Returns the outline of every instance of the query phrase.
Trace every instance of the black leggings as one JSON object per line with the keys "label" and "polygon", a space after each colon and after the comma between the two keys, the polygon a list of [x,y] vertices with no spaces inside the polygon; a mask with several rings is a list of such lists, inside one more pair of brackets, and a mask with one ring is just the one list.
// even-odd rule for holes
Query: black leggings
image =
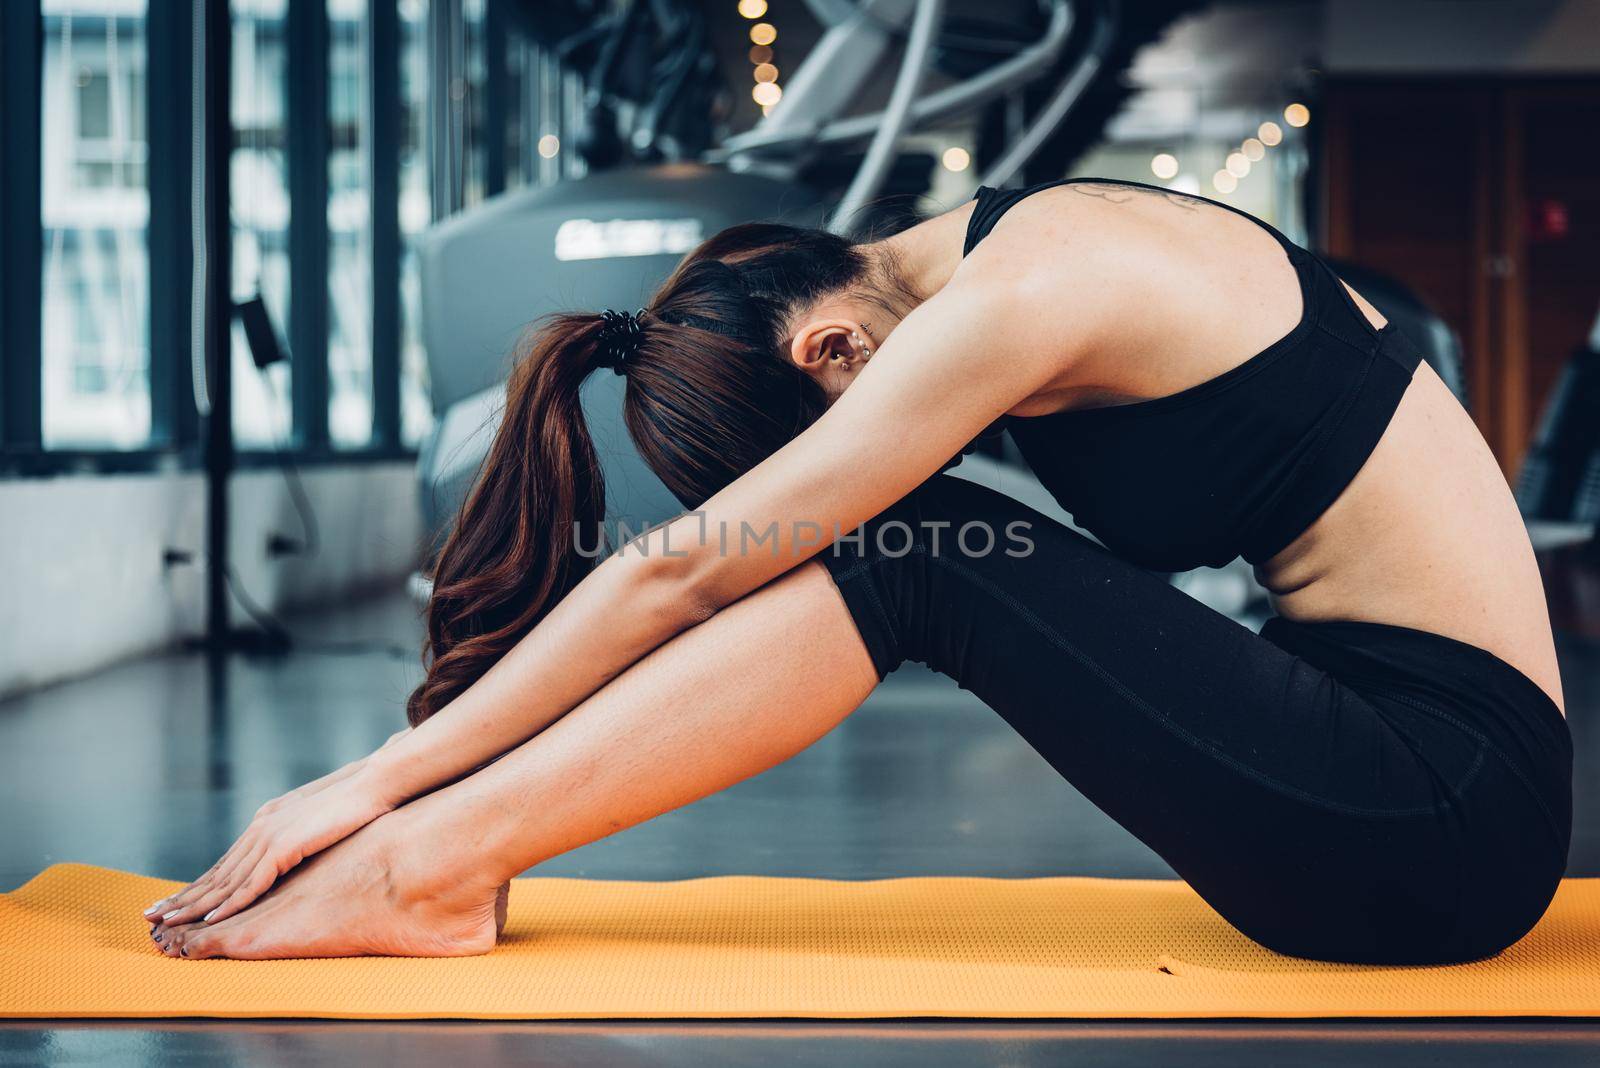
{"label": "black leggings", "polygon": [[1380,624],[1268,622],[1260,636],[1010,498],[954,476],[939,475],[819,558],[833,575],[881,677],[909,658],[948,675],[999,713],[1079,791],[1155,851],[1230,923],[1255,941],[1285,954],[1328,960],[1394,964],[1459,962],[1494,954],[1523,936],[1545,911],[1564,872],[1571,821],[1571,742],[1564,717],[1528,678],[1482,649],[1431,633]]}

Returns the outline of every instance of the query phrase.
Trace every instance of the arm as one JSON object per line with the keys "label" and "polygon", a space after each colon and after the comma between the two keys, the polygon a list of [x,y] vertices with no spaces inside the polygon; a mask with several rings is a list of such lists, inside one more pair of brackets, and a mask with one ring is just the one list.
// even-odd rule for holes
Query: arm
{"label": "arm", "polygon": [[[217,921],[245,907],[294,864],[406,801],[470,773],[531,738],[669,639],[774,579],[912,491],[1004,412],[1062,377],[1077,355],[1070,347],[1030,326],[1038,322],[1033,287],[986,269],[999,285],[962,285],[960,273],[941,293],[906,317],[859,373],[858,379],[814,425],[693,513],[658,529],[603,562],[502,659],[445,709],[360,763],[355,770],[300,811],[292,806],[265,815],[212,871],[183,892],[153,907],[175,925],[206,915]],[[740,553],[738,536],[746,526],[759,533],[775,527],[777,539]]]}
{"label": "arm", "polygon": [[[706,503],[699,515],[683,516],[605,561],[496,665],[458,699],[370,763],[375,787],[400,798],[411,797],[466,773],[532,737],[662,643],[795,566],[910,492],[1005,411],[1060,377],[1074,355],[1057,342],[1028,351],[1027,329],[995,330],[996,322],[1027,323],[1023,299],[1013,313],[1006,297],[957,287],[956,283],[909,315],[860,372],[857,380],[815,425]],[[737,542],[743,524],[760,533],[776,525],[779,539],[741,554]],[[721,551],[719,530],[728,530],[728,551]]]}

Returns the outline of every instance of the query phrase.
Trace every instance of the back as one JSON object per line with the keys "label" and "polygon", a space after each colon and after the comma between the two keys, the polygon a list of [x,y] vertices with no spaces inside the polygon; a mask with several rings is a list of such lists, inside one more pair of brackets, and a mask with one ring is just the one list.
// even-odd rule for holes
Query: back
{"label": "back", "polygon": [[[1074,368],[1073,381],[1012,411],[1011,426],[1026,455],[1068,510],[1118,550],[1149,566],[1180,569],[1247,555],[1287,619],[1354,619],[1413,627],[1476,644],[1518,667],[1560,704],[1559,678],[1537,566],[1507,485],[1471,419],[1428,368],[1417,368],[1417,353],[1319,262],[1266,228],[1199,199],[1118,183],[1070,183],[1016,196],[999,215],[975,206],[973,255],[1048,274],[1063,286],[1098,287],[1118,328]],[[1073,324],[1043,306],[1036,328],[1070,337]]]}

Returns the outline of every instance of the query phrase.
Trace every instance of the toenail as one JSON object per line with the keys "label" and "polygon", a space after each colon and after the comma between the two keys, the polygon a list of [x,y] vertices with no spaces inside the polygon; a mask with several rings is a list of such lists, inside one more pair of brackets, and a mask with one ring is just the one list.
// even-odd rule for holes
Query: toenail
{"label": "toenail", "polygon": [[188,957],[187,947],[181,947],[180,950],[180,954],[184,957]]}

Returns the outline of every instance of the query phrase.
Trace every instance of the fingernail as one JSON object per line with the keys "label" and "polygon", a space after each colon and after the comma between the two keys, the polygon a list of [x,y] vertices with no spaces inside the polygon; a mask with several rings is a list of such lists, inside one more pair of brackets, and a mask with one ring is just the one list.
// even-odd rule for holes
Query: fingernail
{"label": "fingernail", "polygon": [[220,911],[220,906],[217,908],[212,910],[203,917],[203,922],[208,923],[212,922],[212,918]]}
{"label": "fingernail", "polygon": [[160,906],[163,902],[157,902],[148,907],[143,914],[147,917],[152,917],[158,914]]}
{"label": "fingernail", "polygon": [[181,909],[174,909],[164,914],[161,921],[164,923],[170,920],[181,912]]}

